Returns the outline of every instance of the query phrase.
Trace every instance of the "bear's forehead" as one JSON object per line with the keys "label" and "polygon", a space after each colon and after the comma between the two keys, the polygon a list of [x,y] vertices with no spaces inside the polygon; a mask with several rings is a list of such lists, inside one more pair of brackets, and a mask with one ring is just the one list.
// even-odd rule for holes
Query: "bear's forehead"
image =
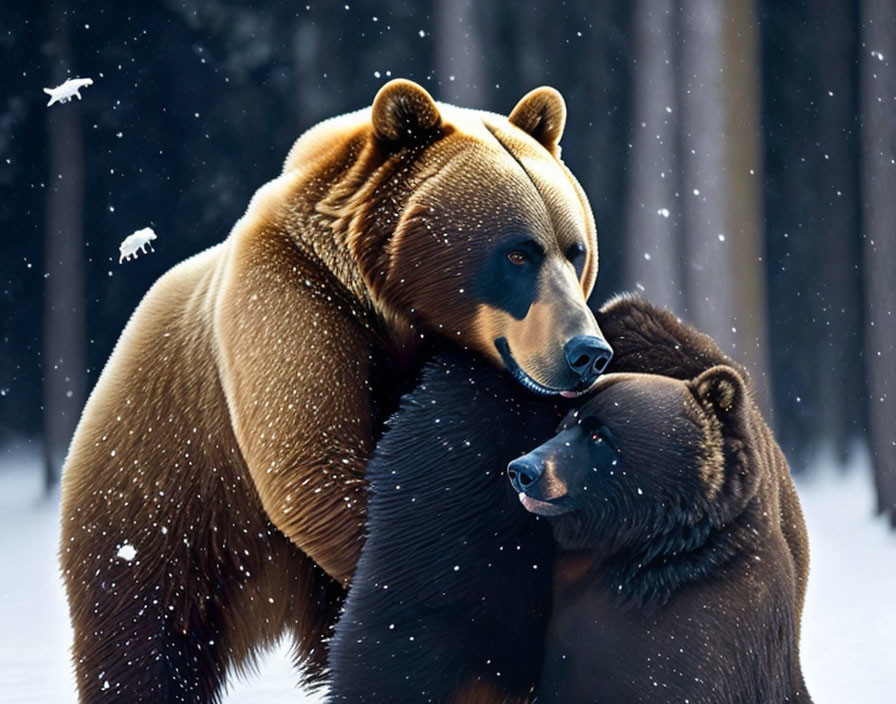
{"label": "bear's forehead", "polygon": [[477,132],[475,136],[463,133],[449,135],[442,143],[431,148],[424,178],[414,195],[414,200],[425,207],[432,222],[477,236],[487,235],[500,236],[506,233],[525,232],[545,240],[545,244],[563,249],[577,242],[588,245],[589,238],[585,205],[579,197],[567,173],[543,147],[525,142],[524,135],[512,135],[513,127],[508,124],[498,137],[489,130]]}
{"label": "bear's forehead", "polygon": [[699,409],[682,381],[658,375],[640,374],[610,374],[603,377],[596,385],[591,395],[578,410],[576,415],[579,420],[595,415],[608,422],[614,419],[660,426],[682,417],[688,420],[695,420],[694,415]]}

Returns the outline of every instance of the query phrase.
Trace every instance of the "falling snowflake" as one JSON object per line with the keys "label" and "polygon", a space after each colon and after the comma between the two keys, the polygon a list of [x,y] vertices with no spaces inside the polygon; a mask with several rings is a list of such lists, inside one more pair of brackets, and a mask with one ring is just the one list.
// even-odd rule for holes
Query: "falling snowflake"
{"label": "falling snowflake", "polygon": [[136,231],[124,239],[119,246],[120,256],[119,262],[133,258],[137,258],[138,252],[146,253],[146,247],[149,247],[150,251],[154,251],[150,241],[157,239],[157,236],[150,226]]}
{"label": "falling snowflake", "polygon": [[43,91],[51,97],[46,106],[50,106],[56,103],[68,103],[74,96],[81,100],[80,89],[89,86],[93,84],[93,80],[89,78],[74,78],[67,80],[60,85],[54,88],[44,88]]}
{"label": "falling snowflake", "polygon": [[137,550],[129,543],[125,542],[117,551],[117,556],[127,561],[133,560],[137,553]]}

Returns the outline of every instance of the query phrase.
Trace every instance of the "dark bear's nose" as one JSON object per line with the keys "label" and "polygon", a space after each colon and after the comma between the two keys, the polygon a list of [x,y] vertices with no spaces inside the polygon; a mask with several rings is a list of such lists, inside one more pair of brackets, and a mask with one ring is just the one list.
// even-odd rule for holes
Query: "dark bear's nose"
{"label": "dark bear's nose", "polygon": [[517,492],[523,492],[529,487],[536,483],[542,474],[542,469],[540,464],[529,458],[524,456],[515,460],[508,465],[507,473],[512,485]]}
{"label": "dark bear's nose", "polygon": [[579,377],[581,386],[589,386],[606,368],[613,356],[613,350],[603,338],[590,335],[579,335],[570,339],[564,346],[564,355],[570,370]]}

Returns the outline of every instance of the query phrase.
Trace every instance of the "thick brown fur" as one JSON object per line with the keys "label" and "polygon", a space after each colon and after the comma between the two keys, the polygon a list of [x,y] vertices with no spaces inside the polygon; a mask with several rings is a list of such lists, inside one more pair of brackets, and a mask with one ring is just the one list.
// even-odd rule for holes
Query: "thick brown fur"
{"label": "thick brown fur", "polygon": [[751,704],[755,702],[810,702],[799,664],[799,628],[808,568],[808,543],[803,519],[786,461],[751,397],[743,375],[710,339],[641,299],[624,296],[603,307],[597,317],[617,351],[614,373],[597,383],[594,394],[562,425],[558,435],[509,467],[515,482],[527,471],[524,505],[550,521],[561,552],[555,566],[554,608],[546,646],[546,661],[537,702],[595,701],[608,703],[689,701],[701,704]]}
{"label": "thick brown fur", "polygon": [[[596,315],[598,322],[614,349],[614,356],[607,371],[649,373],[684,380],[693,379],[713,366],[725,365],[735,369],[749,384],[749,375],[745,369],[723,352],[711,337],[686,324],[669,311],[655,306],[641,296],[624,294],[611,299],[599,309]],[[809,566],[808,536],[800,503],[786,460],[777,443],[769,435],[765,441],[776,480],[775,498],[780,517],[780,525],[796,568],[798,602],[797,607],[797,640],[799,636],[799,618],[803,610]]]}
{"label": "thick brown fur", "polygon": [[[61,559],[74,629],[74,658],[81,701],[215,701],[227,670],[251,667],[256,649],[291,631],[309,679],[323,676],[325,642],[360,550],[365,502],[363,471],[382,419],[391,411],[402,386],[414,381],[429,337],[445,336],[501,364],[495,340],[504,338],[520,368],[540,384],[560,390],[573,388],[563,357],[563,343],[572,336],[601,334],[585,303],[597,271],[596,235],[590,208],[580,188],[558,157],[565,107],[556,92],[539,88],[521,101],[509,118],[434,103],[422,87],[398,80],[382,88],[371,108],[322,123],[297,140],[279,177],[259,189],[227,241],[175,267],[157,282],[134,313],[84,410],[66,464],[63,481]],[[477,276],[484,261],[507,261],[500,249],[520,234],[540,255],[527,298],[496,304],[488,277]]]}

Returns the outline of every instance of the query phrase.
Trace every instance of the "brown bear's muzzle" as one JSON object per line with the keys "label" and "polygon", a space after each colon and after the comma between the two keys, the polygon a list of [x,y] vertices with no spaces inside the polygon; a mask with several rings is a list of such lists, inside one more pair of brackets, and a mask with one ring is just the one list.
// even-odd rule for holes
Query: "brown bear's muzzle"
{"label": "brown bear's muzzle", "polygon": [[493,343],[503,365],[518,382],[531,391],[544,395],[560,394],[569,397],[574,397],[588,390],[606,368],[613,356],[612,348],[605,339],[589,311],[582,305],[580,310],[566,306],[535,303],[524,320],[516,320],[506,316],[496,325],[491,326]]}
{"label": "brown bear's muzzle", "polygon": [[[578,387],[584,390],[591,387],[601,373],[605,370],[613,355],[613,350],[603,337],[592,335],[576,335],[565,344],[563,349],[568,368],[579,378]],[[564,396],[568,392],[563,392]]]}

